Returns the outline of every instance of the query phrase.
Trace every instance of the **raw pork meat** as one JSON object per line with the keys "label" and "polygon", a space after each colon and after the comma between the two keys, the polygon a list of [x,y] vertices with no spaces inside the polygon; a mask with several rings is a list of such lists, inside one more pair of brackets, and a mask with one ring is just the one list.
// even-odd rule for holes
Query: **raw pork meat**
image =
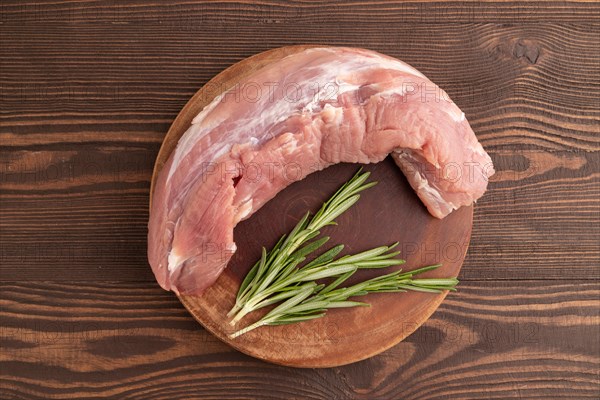
{"label": "raw pork meat", "polygon": [[232,232],[237,223],[250,216],[285,187],[311,173],[339,162],[358,163],[377,163],[390,153],[433,217],[442,218],[458,207],[471,204],[485,192],[488,177],[494,172],[490,158],[477,140],[464,115],[442,90],[415,69],[401,61],[372,51],[352,48],[323,47],[309,49],[286,57],[261,69],[212,101],[195,119],[160,172],[155,187],[149,221],[148,258],[158,281],[163,288],[184,294],[199,294],[217,279],[236,249]]}

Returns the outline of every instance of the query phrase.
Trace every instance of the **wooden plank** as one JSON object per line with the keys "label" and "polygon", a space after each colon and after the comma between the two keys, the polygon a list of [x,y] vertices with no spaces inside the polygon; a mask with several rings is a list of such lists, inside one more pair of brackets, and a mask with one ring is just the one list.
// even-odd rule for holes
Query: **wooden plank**
{"label": "wooden plank", "polygon": [[[218,397],[305,398],[533,398],[597,398],[599,394],[600,342],[600,281],[581,283],[542,282],[538,281],[500,282],[473,281],[461,285],[459,293],[449,295],[441,307],[423,327],[400,344],[374,358],[339,368],[294,370],[261,362],[237,352],[218,341],[195,323],[175,297],[151,284],[135,283],[29,282],[0,284],[0,316],[2,320],[0,364],[1,371],[0,398],[74,398],[111,396],[120,398],[171,399]],[[326,331],[313,333],[334,342],[337,328],[331,325]]]}
{"label": "wooden plank", "polygon": [[[148,150],[119,150],[107,151],[99,150],[60,152],[49,151],[5,153],[16,157],[11,170],[3,175],[0,216],[0,280],[105,280],[154,281],[146,259],[146,245],[149,179],[153,163]],[[475,217],[471,244],[461,275],[462,279],[600,279],[599,213],[600,209],[600,159],[597,153],[531,150],[491,152],[498,172],[493,178],[489,190],[475,207]],[[419,249],[409,243],[403,243],[403,256],[410,260],[420,253],[435,253],[435,259],[442,259],[448,248]],[[351,230],[350,226],[339,226],[339,230]]]}
{"label": "wooden plank", "polygon": [[[397,57],[415,66],[443,88],[464,111],[485,148],[542,148],[556,150],[599,151],[600,87],[593,78],[600,75],[600,24],[554,24],[514,25],[480,24],[471,25],[437,24],[430,26],[416,24],[390,25],[372,22],[359,30],[352,24],[341,24],[336,30],[314,29],[307,35],[305,26],[270,25],[258,28],[242,24],[234,28],[203,25],[200,31],[193,34],[159,25],[73,25],[56,27],[41,35],[38,25],[2,25],[3,45],[1,86],[3,109],[0,140],[16,150],[34,150],[47,143],[66,151],[76,144],[109,144],[115,146],[159,143],[173,118],[196,90],[210,78],[236,61],[269,48],[305,42],[367,47]],[[219,43],[226,36],[230,44],[225,47]]]}
{"label": "wooden plank", "polygon": [[519,23],[553,21],[593,21],[600,17],[600,13],[596,4],[590,1],[561,1],[557,0],[528,2],[503,0],[470,2],[466,1],[434,1],[428,0],[406,1],[387,1],[365,0],[346,3],[323,1],[298,1],[269,0],[260,2],[244,1],[219,2],[201,1],[195,2],[173,1],[165,3],[144,4],[133,0],[105,3],[92,1],[82,2],[56,1],[49,3],[25,3],[14,1],[3,1],[1,21],[14,24],[86,24],[90,23],[111,24],[137,24],[160,23],[178,28],[183,23],[186,29],[195,29],[196,24],[248,24],[257,25],[332,24],[359,24],[371,21],[377,21],[382,24],[451,22],[458,23],[489,22]]}

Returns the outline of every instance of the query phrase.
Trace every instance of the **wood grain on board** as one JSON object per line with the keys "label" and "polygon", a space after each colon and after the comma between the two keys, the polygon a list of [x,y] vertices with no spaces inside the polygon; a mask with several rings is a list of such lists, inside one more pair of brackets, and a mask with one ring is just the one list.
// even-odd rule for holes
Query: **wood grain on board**
{"label": "wood grain on board", "polygon": [[[121,398],[251,397],[260,393],[276,398],[297,395],[316,398],[440,398],[449,396],[470,398],[599,397],[598,284],[600,277],[600,45],[599,3],[582,1],[487,2],[377,1],[336,2],[314,1],[151,2],[137,1],[115,2],[75,1],[34,2],[2,1],[0,11],[0,280],[6,283],[1,293],[1,398],[55,398],[110,395]],[[214,75],[241,59],[275,47],[305,43],[367,47],[405,60],[446,90],[465,113],[499,171],[475,208],[473,238],[461,274],[463,290],[447,299],[428,324],[448,323],[476,341],[437,339],[440,331],[427,324],[399,345],[373,359],[334,369],[300,371],[266,364],[233,351],[203,331],[172,296],[156,287],[145,257],[149,184],[155,157],[169,125],[191,96]],[[515,329],[514,321],[539,324],[536,344],[515,340],[477,341],[488,328],[509,336]],[[88,338],[95,340],[88,357]]]}

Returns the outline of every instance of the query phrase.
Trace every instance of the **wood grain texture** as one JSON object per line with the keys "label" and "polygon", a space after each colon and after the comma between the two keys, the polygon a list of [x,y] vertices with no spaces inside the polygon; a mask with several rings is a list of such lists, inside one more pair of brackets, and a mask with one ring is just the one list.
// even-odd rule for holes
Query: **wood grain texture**
{"label": "wood grain texture", "polygon": [[[600,55],[598,2],[576,1],[490,2],[306,1],[149,2],[138,0],[111,2],[83,1],[24,2],[4,0],[0,5],[0,238],[1,321],[1,398],[97,397],[140,398],[306,397],[311,398],[599,398],[598,287],[600,278]],[[475,208],[473,239],[462,272],[462,292],[448,298],[434,318],[404,342],[378,357],[342,368],[298,371],[262,363],[229,349],[200,329],[173,296],[157,289],[145,258],[149,181],[159,145],[173,119],[192,95],[214,75],[243,58],[274,47],[303,43],[357,46],[377,50],[411,63],[444,89],[463,110],[498,169],[489,190]],[[463,333],[453,341],[437,324]],[[538,329],[535,343],[524,342],[532,330]],[[509,339],[516,329],[524,335]]]}
{"label": "wood grain texture", "polygon": [[[496,282],[478,281],[463,283],[459,293],[450,294],[435,314],[414,334],[398,345],[376,357],[347,366],[327,369],[292,369],[262,362],[235,351],[202,329],[181,306],[175,296],[147,283],[93,283],[71,282],[56,283],[31,281],[20,283],[3,282],[0,293],[2,325],[2,375],[0,394],[2,398],[58,398],[111,397],[125,399],[262,398],[358,399],[531,398],[597,398],[599,391],[598,368],[600,343],[594,335],[600,322],[600,285],[596,283],[568,283],[529,281]],[[323,340],[335,341],[340,332],[333,326],[321,333]]]}

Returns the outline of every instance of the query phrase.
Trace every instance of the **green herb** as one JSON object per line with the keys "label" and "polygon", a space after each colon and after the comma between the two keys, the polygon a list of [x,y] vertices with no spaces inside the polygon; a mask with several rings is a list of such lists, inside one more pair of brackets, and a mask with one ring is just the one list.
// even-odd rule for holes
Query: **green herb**
{"label": "green herb", "polygon": [[[269,286],[262,289],[247,300],[231,321],[232,325],[236,323],[247,314],[251,312],[285,299],[295,297],[298,293],[299,287],[305,288],[309,287],[301,284],[307,282],[312,282],[322,279],[349,276],[359,269],[368,268],[383,268],[403,264],[404,260],[392,258],[399,254],[391,251],[398,243],[391,246],[384,246],[353,255],[347,255],[334,260],[335,256],[343,249],[342,245],[336,246],[301,268],[297,267],[296,261],[290,263]],[[259,268],[266,263],[266,252],[263,250],[263,256],[259,264]],[[325,285],[314,285],[315,291],[320,289]]]}
{"label": "green herb", "polygon": [[414,275],[438,268],[439,264],[407,272],[397,271],[370,279],[348,287],[338,288],[340,284],[350,277],[356,270],[356,268],[345,273],[329,285],[318,285],[314,282],[307,283],[289,291],[287,297],[281,297],[278,301],[287,298],[285,302],[276,307],[258,321],[232,334],[229,338],[235,338],[261,326],[290,324],[323,317],[328,309],[335,308],[344,308],[362,306],[371,306],[367,303],[346,300],[351,297],[360,296],[372,293],[418,291],[433,293],[439,293],[445,290],[454,290],[459,281],[455,278],[441,279],[413,279]]}
{"label": "green herb", "polygon": [[[305,260],[307,256],[323,246],[329,239],[329,236],[307,244],[311,240],[317,237],[323,227],[336,224],[334,220],[359,200],[362,191],[373,186],[378,182],[365,183],[371,173],[359,171],[331,197],[309,221],[310,213],[305,214],[292,231],[287,235],[282,236],[272,250],[268,252],[263,248],[261,259],[254,265],[244,280],[238,292],[235,305],[227,315],[233,318],[231,323],[234,324],[245,315],[255,309],[255,305],[265,299],[265,294],[270,295],[286,287],[280,283],[285,282],[289,275],[297,271],[297,267]],[[342,250],[343,246],[336,246],[305,267],[323,266],[332,260]],[[338,275],[344,273],[342,268],[337,268]]]}

